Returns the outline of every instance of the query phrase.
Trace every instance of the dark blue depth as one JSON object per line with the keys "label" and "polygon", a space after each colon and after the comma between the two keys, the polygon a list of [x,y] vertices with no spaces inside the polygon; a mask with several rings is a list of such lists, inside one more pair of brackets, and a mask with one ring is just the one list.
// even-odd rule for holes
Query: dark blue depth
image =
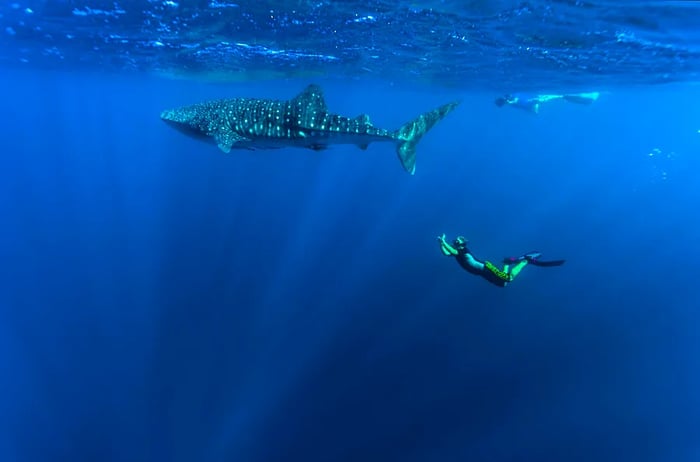
{"label": "dark blue depth", "polygon": [[[459,96],[464,103],[420,141],[416,176],[404,173],[390,144],[372,144],[366,152],[349,145],[324,151],[222,152],[172,131],[157,117],[162,109],[219,97],[248,96],[290,98],[311,81],[305,80],[220,85],[80,74],[3,73],[0,190],[0,459],[8,461],[84,460],[175,461],[430,461],[694,461],[700,454],[698,296],[697,290],[700,124],[697,87],[613,89],[592,106],[545,104],[538,116],[493,105],[494,94],[417,91],[381,82],[322,82],[330,110],[351,116],[367,112],[378,127],[394,128],[418,114]],[[439,253],[435,235],[466,235],[475,254],[493,260],[535,249],[547,257],[568,259],[562,268],[528,268],[505,290],[470,275]],[[665,155],[648,156],[655,147]]]}

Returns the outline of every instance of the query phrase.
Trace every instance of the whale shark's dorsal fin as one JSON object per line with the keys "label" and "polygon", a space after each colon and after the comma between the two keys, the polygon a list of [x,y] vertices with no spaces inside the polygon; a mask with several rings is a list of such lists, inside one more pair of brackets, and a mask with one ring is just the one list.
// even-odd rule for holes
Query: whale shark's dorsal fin
{"label": "whale shark's dorsal fin", "polygon": [[291,100],[308,108],[312,107],[319,112],[328,112],[327,106],[323,94],[321,87],[315,84],[311,84]]}
{"label": "whale shark's dorsal fin", "polygon": [[358,115],[354,120],[355,120],[362,124],[367,125],[371,125],[371,123],[369,115],[365,114],[360,114],[362,115]]}

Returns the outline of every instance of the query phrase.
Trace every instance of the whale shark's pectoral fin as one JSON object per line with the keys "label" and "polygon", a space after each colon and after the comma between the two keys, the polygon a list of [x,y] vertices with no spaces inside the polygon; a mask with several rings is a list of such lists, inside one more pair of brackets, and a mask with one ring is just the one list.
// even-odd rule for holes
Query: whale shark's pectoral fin
{"label": "whale shark's pectoral fin", "polygon": [[232,145],[227,145],[223,143],[217,143],[218,146],[221,150],[222,151],[227,154],[230,153]]}
{"label": "whale shark's pectoral fin", "polygon": [[325,101],[321,87],[314,84],[308,86],[292,100],[292,102],[304,107],[313,109],[319,112],[328,112],[327,105]]}
{"label": "whale shark's pectoral fin", "polygon": [[366,150],[368,148],[369,144],[370,143],[365,143],[361,144],[356,145],[362,150]]}
{"label": "whale shark's pectoral fin", "polygon": [[239,142],[246,141],[250,141],[250,140],[235,133],[235,132],[228,130],[222,131],[216,134],[214,137],[218,147],[225,153],[229,153],[234,145]]}

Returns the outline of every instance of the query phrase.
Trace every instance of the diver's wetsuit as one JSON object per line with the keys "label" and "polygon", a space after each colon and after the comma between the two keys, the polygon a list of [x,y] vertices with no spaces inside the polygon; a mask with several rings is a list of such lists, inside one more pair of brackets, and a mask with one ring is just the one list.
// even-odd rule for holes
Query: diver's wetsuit
{"label": "diver's wetsuit", "polygon": [[510,262],[504,265],[503,269],[499,269],[489,261],[483,261],[476,259],[466,246],[466,239],[460,236],[451,245],[447,243],[444,234],[438,238],[443,255],[455,257],[460,266],[469,273],[482,277],[491,283],[499,287],[504,287],[516,277],[524,267],[528,264],[529,260],[524,258],[516,258],[511,261],[516,264],[512,267]]}
{"label": "diver's wetsuit", "polygon": [[[455,257],[461,267],[470,273],[484,278],[491,283],[500,287],[505,287],[507,283],[511,281],[512,277],[505,272],[499,270],[489,262],[481,261],[477,259],[466,249],[457,249],[458,253]],[[494,273],[494,269],[499,273],[499,274]]]}
{"label": "diver's wetsuit", "polygon": [[453,256],[462,268],[471,274],[483,277],[489,282],[499,287],[504,287],[518,276],[522,269],[529,264],[545,267],[559,266],[564,264],[565,260],[557,260],[543,261],[539,260],[540,252],[531,252],[518,257],[510,257],[503,260],[504,266],[500,269],[487,260],[483,261],[476,259],[466,246],[466,239],[459,235],[454,241],[452,245],[448,244],[443,233],[438,239],[441,251],[446,256]]}

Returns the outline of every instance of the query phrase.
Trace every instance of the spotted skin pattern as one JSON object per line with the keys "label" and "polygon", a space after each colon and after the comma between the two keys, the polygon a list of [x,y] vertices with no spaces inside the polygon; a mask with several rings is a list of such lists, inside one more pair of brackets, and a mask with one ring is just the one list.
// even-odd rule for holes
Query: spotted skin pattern
{"label": "spotted skin pattern", "polygon": [[238,98],[210,101],[161,112],[161,119],[185,134],[200,139],[213,141],[223,151],[227,153],[233,148],[242,149],[270,149],[293,146],[323,151],[329,144],[355,144],[364,149],[373,141],[392,141],[398,144],[397,151],[401,163],[408,172],[413,174],[415,169],[415,146],[419,139],[438,121],[457,106],[457,102],[450,103],[420,116],[397,130],[391,131],[373,126],[366,114],[352,118],[330,113],[324,99],[322,89],[316,85],[310,85],[292,100],[281,100],[246,98]]}

